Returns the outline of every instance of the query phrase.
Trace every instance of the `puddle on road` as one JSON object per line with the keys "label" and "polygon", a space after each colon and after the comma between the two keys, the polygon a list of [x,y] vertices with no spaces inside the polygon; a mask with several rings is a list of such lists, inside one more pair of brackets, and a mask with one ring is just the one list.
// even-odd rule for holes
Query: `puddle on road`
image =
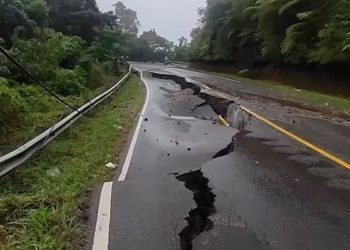
{"label": "puddle on road", "polygon": [[176,179],[180,181],[185,183],[185,187],[193,192],[193,199],[196,203],[197,207],[189,211],[189,215],[186,219],[188,224],[179,234],[180,240],[181,250],[192,250],[192,241],[199,235],[203,232],[211,230],[214,226],[214,223],[208,218],[216,213],[216,209],[214,205],[216,195],[211,191],[212,189],[208,185],[210,180],[203,176],[202,170],[197,170],[192,172],[187,173],[176,176]]}

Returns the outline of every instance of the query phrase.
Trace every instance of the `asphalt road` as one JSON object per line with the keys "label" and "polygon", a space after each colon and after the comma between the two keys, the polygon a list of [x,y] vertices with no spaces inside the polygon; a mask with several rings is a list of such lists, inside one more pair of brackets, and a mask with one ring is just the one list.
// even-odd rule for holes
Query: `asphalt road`
{"label": "asphalt road", "polygon": [[[113,183],[111,199],[108,250],[156,250],[179,249],[183,250],[198,249],[208,250],[245,249],[249,250],[268,249],[294,250],[298,249],[339,250],[350,248],[350,176],[349,171],[315,153],[257,120],[227,107],[237,102],[256,111],[284,127],[347,161],[350,156],[350,127],[344,122],[320,119],[317,112],[303,109],[267,98],[262,98],[265,94],[258,89],[248,89],[242,84],[200,73],[158,65],[135,63],[134,67],[141,71],[149,90],[149,99],[143,115],[140,130],[135,141],[125,178],[120,178],[120,168]],[[227,127],[217,121],[220,112],[231,113],[227,118],[235,126]],[[170,74],[184,77],[198,85],[179,84],[170,79]],[[202,83],[225,93],[220,95],[214,90],[203,88]],[[202,94],[194,95],[198,86],[202,87]],[[222,95],[227,96],[227,100],[222,100]]]}

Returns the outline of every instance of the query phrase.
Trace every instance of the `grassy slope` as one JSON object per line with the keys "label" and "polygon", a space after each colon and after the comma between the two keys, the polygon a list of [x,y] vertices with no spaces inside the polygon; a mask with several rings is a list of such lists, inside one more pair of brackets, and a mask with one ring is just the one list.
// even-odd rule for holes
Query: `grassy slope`
{"label": "grassy slope", "polygon": [[[84,200],[83,192],[97,184],[110,179],[113,171],[105,167],[106,162],[113,162],[115,158],[120,152],[126,137],[127,132],[131,129],[143,101],[143,91],[138,79],[134,77],[129,80],[121,89],[108,100],[106,104],[97,108],[90,118],[84,118],[44,149],[25,166],[12,176],[6,179],[0,186],[0,249],[78,249],[83,243],[82,212],[79,208]],[[49,176],[52,169],[58,169],[60,173],[56,176]]]}
{"label": "grassy slope", "polygon": [[[0,152],[2,148],[6,148],[3,153],[6,153],[15,149],[52,126],[53,124],[72,112],[72,110],[59,102],[38,86],[34,85],[28,86],[21,86],[15,89],[25,93],[21,103],[25,107],[21,112],[22,119],[18,121],[12,117],[13,123],[5,117],[6,121],[5,126],[7,125],[5,130],[0,129]],[[106,75],[104,78],[99,81],[106,81],[104,85],[94,89],[85,88],[79,96],[60,97],[73,106],[77,108],[81,106],[114,85],[116,81],[115,76]]]}
{"label": "grassy slope", "polygon": [[306,102],[313,105],[318,105],[327,106],[337,111],[343,112],[350,115],[350,99],[320,93],[306,90],[301,90],[291,86],[280,83],[270,81],[258,80],[254,80],[246,78],[239,77],[235,75],[228,74],[222,73],[211,72],[211,74],[226,77],[234,80],[238,80],[245,83],[250,84],[256,85],[260,87],[267,88],[271,89],[279,93],[281,96],[290,100]]}

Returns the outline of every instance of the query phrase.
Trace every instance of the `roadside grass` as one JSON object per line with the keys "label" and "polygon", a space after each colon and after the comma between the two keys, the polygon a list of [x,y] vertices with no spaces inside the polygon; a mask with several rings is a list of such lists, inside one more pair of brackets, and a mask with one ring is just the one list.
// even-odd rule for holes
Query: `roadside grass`
{"label": "roadside grass", "polygon": [[115,162],[126,140],[128,131],[132,128],[143,101],[144,95],[138,78],[132,76],[118,91],[103,104],[89,114],[90,118],[83,118],[76,124],[44,149],[22,168],[1,182],[0,187],[0,249],[81,249],[84,244],[84,207],[87,201],[87,192],[97,184],[110,180],[114,171],[104,166],[109,162]]}
{"label": "roadside grass", "polygon": [[350,115],[350,99],[348,98],[340,97],[332,95],[323,94],[318,92],[306,90],[299,89],[292,86],[277,82],[262,80],[255,80],[248,78],[239,77],[235,75],[229,74],[224,73],[210,72],[212,74],[224,77],[238,81],[247,84],[258,86],[263,88],[267,88],[275,91],[283,97],[289,100],[300,101],[306,102],[313,105],[320,105],[326,107],[332,108],[336,111],[339,111]]}
{"label": "roadside grass", "polygon": [[[15,89],[21,93],[21,110],[20,114],[12,113],[12,117],[4,116],[3,118],[0,112],[0,123],[3,127],[0,127],[0,155],[5,154],[15,149],[47,129],[56,122],[72,112],[72,110],[59,102],[38,86],[30,85],[28,86],[21,86]],[[105,83],[104,85],[91,89],[85,88],[78,97],[73,95],[66,97],[60,97],[74,107],[78,108],[90,100],[102,93],[115,84],[116,80],[116,76],[108,76],[110,75],[104,77]],[[123,75],[128,71],[122,71]],[[7,121],[2,123],[1,121]]]}

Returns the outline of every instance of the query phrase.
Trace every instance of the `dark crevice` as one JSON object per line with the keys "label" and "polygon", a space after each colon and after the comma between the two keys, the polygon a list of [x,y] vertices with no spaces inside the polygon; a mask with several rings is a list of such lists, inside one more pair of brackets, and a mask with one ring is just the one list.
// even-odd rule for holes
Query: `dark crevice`
{"label": "dark crevice", "polygon": [[197,108],[207,105],[209,105],[216,114],[221,116],[227,120],[232,127],[237,129],[240,131],[244,131],[248,123],[251,119],[251,115],[241,109],[240,105],[231,100],[206,93],[207,92],[202,92],[200,87],[194,83],[188,82],[184,77],[180,77],[175,75],[167,74],[152,73],[152,77],[161,79],[172,80],[176,83],[180,85],[182,90],[185,89],[193,89],[193,95],[197,95],[200,98],[204,100],[204,102],[200,104],[195,106],[192,110],[193,113]]}
{"label": "dark crevice", "polygon": [[187,82],[185,78],[174,75],[166,74],[161,74],[152,72],[152,77],[160,79],[171,80],[172,80],[181,86],[181,89],[192,89],[194,95],[199,95],[200,91],[201,91],[200,87],[193,83]]}
{"label": "dark crevice", "polygon": [[[210,230],[214,227],[214,223],[208,218],[216,213],[216,209],[214,205],[216,196],[208,185],[209,183],[209,179],[203,176],[202,169],[179,175],[176,173],[169,173],[171,174],[175,174],[177,180],[185,183],[185,187],[193,192],[193,199],[196,203],[196,207],[189,211],[189,216],[185,218],[188,224],[179,234],[180,240],[181,250],[192,250],[193,246],[192,245],[193,240],[202,233]],[[237,140],[246,133],[245,129],[251,119],[250,115],[240,108],[238,104],[231,100],[219,97],[214,94],[212,95],[206,92],[202,92],[200,87],[194,83],[188,82],[184,77],[180,77],[175,75],[167,74],[152,73],[152,77],[161,79],[172,80],[181,86],[181,89],[192,89],[194,94],[205,101],[197,105],[191,110],[193,114],[197,108],[209,105],[215,113],[222,116],[229,122],[231,127],[238,129],[239,132],[233,136],[231,143],[226,147],[215,154],[212,159],[214,159],[228,155],[235,150]]]}
{"label": "dark crevice", "polygon": [[212,190],[208,185],[209,181],[203,174],[201,170],[197,170],[195,171],[176,176],[176,179],[180,181],[185,183],[185,187],[193,192],[193,198],[197,206],[193,209],[189,211],[189,216],[185,218],[188,223],[188,225],[179,233],[181,250],[192,250],[192,241],[199,235],[203,232],[211,230],[214,226],[214,223],[208,218],[212,215],[216,213],[216,209],[214,205],[216,195],[210,190]]}
{"label": "dark crevice", "polygon": [[216,153],[213,157],[213,159],[219,158],[227,155],[235,151],[236,146],[237,142],[243,135],[247,133],[243,130],[233,136],[232,141],[231,143],[227,145],[227,147],[223,149]]}
{"label": "dark crevice", "polygon": [[197,108],[202,107],[208,105],[208,104],[205,100],[204,102],[197,105],[192,109],[191,110],[193,113]]}
{"label": "dark crevice", "polygon": [[213,160],[214,159],[225,156],[229,154],[235,150],[235,143],[234,141],[231,143],[225,148],[221,150],[213,156]]}
{"label": "dark crevice", "polygon": [[201,106],[208,105],[213,109],[216,114],[226,117],[227,112],[230,106],[230,105],[236,103],[233,101],[227,100],[227,99],[215,96],[202,92],[201,93],[201,88],[194,83],[188,82],[184,77],[180,77],[175,75],[162,74],[156,73],[152,73],[152,77],[154,77],[160,79],[172,80],[176,83],[180,85],[181,89],[192,89],[193,91],[193,95],[197,95],[197,96],[202,99],[206,101],[205,102],[201,104],[196,106],[194,109],[195,109]]}
{"label": "dark crevice", "polygon": [[226,100],[228,99],[218,97],[201,92],[198,96],[206,101],[206,105],[207,104],[213,109],[215,113],[224,117],[226,117],[230,105],[235,103],[234,101]]}

